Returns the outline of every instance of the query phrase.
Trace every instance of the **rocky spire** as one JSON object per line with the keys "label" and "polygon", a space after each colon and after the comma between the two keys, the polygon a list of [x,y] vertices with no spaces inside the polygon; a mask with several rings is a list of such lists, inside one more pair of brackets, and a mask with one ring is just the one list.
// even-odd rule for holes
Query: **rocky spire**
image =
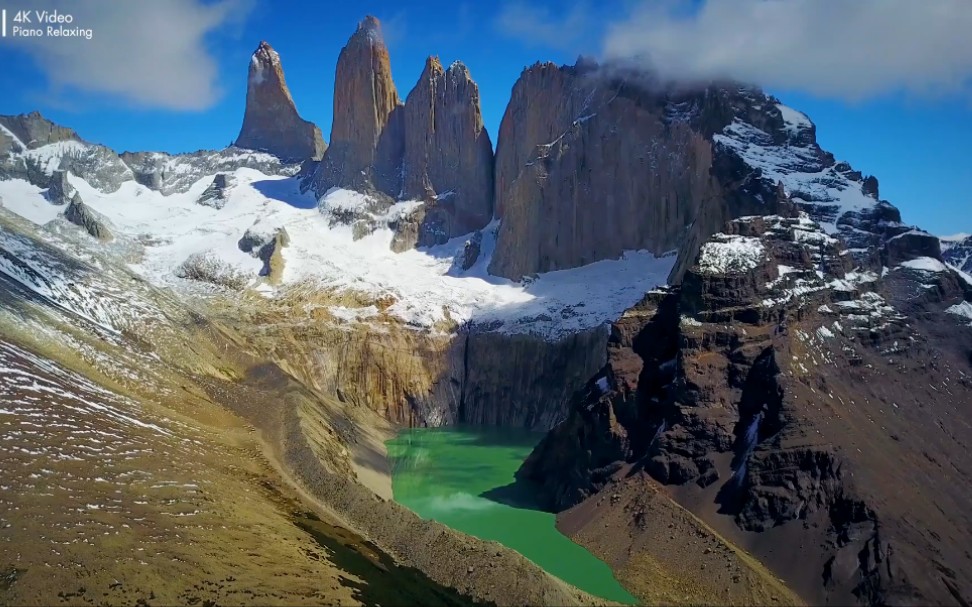
{"label": "rocky spire", "polygon": [[404,178],[403,192],[406,197],[424,199],[430,202],[425,219],[426,227],[419,239],[419,245],[433,244],[486,226],[492,215],[492,146],[482,121],[478,88],[465,65],[458,61],[445,70],[437,57],[429,57],[419,80],[408,96],[404,111],[405,123]]}
{"label": "rocky spire", "polygon": [[388,51],[382,36],[380,23],[375,17],[369,16],[362,21],[339,55],[335,79],[331,146],[325,155],[315,180],[316,191],[321,194],[329,188],[335,186],[366,190],[376,190],[396,197],[401,187],[400,168],[404,144],[403,122],[401,112],[402,104],[392,78]]}
{"label": "rocky spire", "polygon": [[319,127],[300,118],[286,83],[279,55],[267,42],[262,41],[254,52],[250,60],[245,116],[240,134],[235,144],[240,147],[266,151],[284,159],[293,160],[302,160],[310,158],[320,158],[326,148]]}

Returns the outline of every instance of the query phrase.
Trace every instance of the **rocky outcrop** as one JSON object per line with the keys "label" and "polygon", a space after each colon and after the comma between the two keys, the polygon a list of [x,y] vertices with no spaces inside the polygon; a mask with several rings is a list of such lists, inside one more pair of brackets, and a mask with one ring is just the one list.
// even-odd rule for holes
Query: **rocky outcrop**
{"label": "rocky outcrop", "polygon": [[285,228],[281,227],[269,232],[252,228],[247,231],[238,243],[240,250],[249,253],[263,261],[264,265],[258,274],[265,277],[270,284],[278,284],[282,281],[284,267],[283,248],[290,244],[290,238]]}
{"label": "rocky outcrop", "polygon": [[65,210],[64,215],[66,220],[80,227],[93,237],[101,241],[111,241],[114,237],[107,225],[106,220],[94,211],[84,204],[79,194],[75,192],[69,205]]}
{"label": "rocky outcrop", "polygon": [[923,257],[931,258],[939,261],[943,260],[940,239],[924,231],[917,229],[911,229],[890,238],[884,243],[884,250],[883,261],[885,266],[890,267],[896,266],[903,262]]}
{"label": "rocky outcrop", "polygon": [[[972,593],[972,575],[956,566],[970,537],[968,531],[955,533],[956,521],[967,517],[961,505],[967,492],[937,473],[944,460],[959,477],[972,474],[968,437],[942,431],[941,420],[962,418],[963,403],[972,402],[972,332],[952,310],[972,296],[969,284],[930,255],[934,248],[922,233],[895,241],[893,257],[904,261],[880,275],[852,265],[854,257],[806,215],[738,219],[706,242],[686,273],[680,288],[652,293],[615,323],[607,348],[607,363],[573,398],[570,416],[543,440],[517,475],[541,483],[553,509],[564,509],[611,484],[646,475],[673,488],[671,493],[686,507],[760,559],[811,603],[948,602]],[[794,541],[802,545],[799,561],[778,558]],[[736,526],[727,528],[718,518],[731,517]],[[912,487],[915,493],[902,496],[900,486]]]}
{"label": "rocky outcrop", "polygon": [[76,192],[75,188],[69,183],[67,171],[58,170],[54,172],[50,179],[47,191],[45,195],[49,202],[56,205],[65,205],[71,202]]}
{"label": "rocky outcrop", "polygon": [[224,173],[217,173],[213,178],[212,183],[203,192],[198,198],[196,202],[201,205],[218,209],[222,209],[225,205],[228,199],[230,190],[233,184],[233,179],[231,175]]}
{"label": "rocky outcrop", "polygon": [[262,41],[252,55],[249,67],[245,114],[240,134],[235,143],[237,147],[264,151],[289,161],[301,161],[309,158],[319,159],[326,149],[320,130],[316,125],[300,117],[286,83],[279,55],[267,42]]}
{"label": "rocky outcrop", "polygon": [[482,228],[492,218],[492,145],[482,122],[478,88],[464,65],[459,61],[444,70],[437,57],[429,57],[419,81],[407,97],[404,112],[405,130],[403,198],[426,200],[421,226],[416,239],[419,246],[441,244],[450,238]]}
{"label": "rocky outcrop", "polygon": [[0,116],[0,141],[0,154],[6,151],[17,152],[22,152],[28,149],[35,149],[42,146],[63,141],[82,141],[74,130],[58,125],[46,119],[37,111],[26,114]]}
{"label": "rocky outcrop", "polygon": [[330,146],[324,155],[313,181],[313,189],[320,196],[333,186],[385,194],[394,197],[401,191],[401,161],[404,149],[404,119],[401,102],[392,78],[388,52],[382,36],[380,22],[370,15],[363,20],[340,53],[336,70],[332,128]]}
{"label": "rocky outcrop", "polygon": [[463,248],[457,255],[449,272],[457,274],[467,271],[475,265],[481,255],[483,235],[482,231],[476,231],[464,244]]}

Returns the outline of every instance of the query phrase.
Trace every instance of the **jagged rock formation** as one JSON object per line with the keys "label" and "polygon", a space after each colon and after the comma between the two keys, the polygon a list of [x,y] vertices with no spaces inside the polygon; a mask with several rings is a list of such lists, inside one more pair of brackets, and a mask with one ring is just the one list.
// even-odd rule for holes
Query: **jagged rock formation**
{"label": "jagged rock formation", "polygon": [[484,227],[492,218],[492,145],[482,122],[478,88],[465,65],[458,61],[444,70],[437,57],[429,57],[419,80],[407,98],[404,111],[405,130],[403,198],[426,200],[424,216],[417,240],[419,246],[439,244],[451,238]]}
{"label": "jagged rock formation", "polygon": [[340,53],[336,69],[333,118],[330,146],[324,155],[313,181],[314,190],[320,196],[333,186],[397,196],[401,188],[401,162],[404,146],[404,123],[401,102],[392,78],[388,52],[382,37],[380,22],[370,15],[363,20]]}
{"label": "jagged rock formation", "polygon": [[962,270],[967,273],[972,273],[972,236],[966,236],[941,240],[941,245],[943,258],[946,262]]}
{"label": "jagged rock formation", "polygon": [[51,203],[57,205],[62,205],[69,204],[72,200],[76,191],[74,187],[69,183],[67,171],[58,170],[53,173],[50,179],[46,196]]}
{"label": "jagged rock formation", "polygon": [[374,197],[378,216],[395,199],[423,200],[424,204],[413,209],[408,216],[395,217],[392,227],[395,232],[392,249],[399,252],[417,246],[431,246],[484,227],[492,218],[493,192],[492,146],[481,117],[478,88],[463,63],[457,62],[445,70],[437,58],[430,56],[417,83],[403,104],[392,80],[389,60],[378,20],[370,16],[361,23],[340,54],[336,71],[334,113],[330,148],[303,187],[310,187],[320,197],[333,187],[350,188]]}
{"label": "jagged rock formation", "polygon": [[228,173],[240,168],[251,168],[268,175],[294,175],[300,170],[300,164],[284,162],[275,155],[233,147],[229,147],[219,151],[201,151],[184,154],[169,154],[153,152],[123,152],[119,157],[132,171],[132,179],[145,186],[166,195],[185,192],[201,179],[221,173]]}
{"label": "jagged rock formation", "polygon": [[326,149],[320,130],[316,125],[300,117],[286,83],[279,55],[267,42],[261,41],[251,58],[249,67],[246,106],[242,129],[235,143],[237,147],[265,151],[285,160],[300,161],[310,158],[319,159]]}
{"label": "jagged rock formation", "polygon": [[[150,152],[125,152],[118,154],[106,147],[81,140],[74,131],[50,122],[37,112],[12,116],[0,116],[0,148],[4,146],[3,141],[14,142],[5,152],[0,149],[0,180],[21,179],[41,188],[49,188],[53,180],[64,180],[60,173],[70,173],[85,180],[88,184],[105,193],[115,192],[127,181],[134,181],[167,195],[185,192],[200,179],[240,168],[253,168],[269,175],[293,175],[300,169],[299,165],[282,161],[274,155],[231,147],[218,151],[202,151],[186,154],[170,154]],[[71,196],[61,197],[56,184],[54,198],[68,203]]]}
{"label": "jagged rock formation", "polygon": [[224,207],[228,199],[229,191],[232,186],[233,182],[232,176],[226,173],[217,173],[213,178],[212,182],[197,199],[197,203],[202,205],[220,209]]}
{"label": "jagged rock formation", "polygon": [[[661,483],[677,486],[676,499],[718,529],[720,517],[731,517],[736,527],[720,527],[734,542],[751,551],[811,603],[961,602],[972,593],[972,576],[964,565],[970,529],[963,506],[967,491],[946,478],[972,475],[969,436],[941,424],[962,419],[972,398],[972,332],[952,310],[972,298],[972,286],[928,253],[926,239],[889,241],[875,257],[907,259],[881,273],[858,267],[842,242],[826,234],[808,217],[772,216],[734,221],[702,247],[679,289],[651,293],[614,325],[607,350],[608,364],[576,394],[571,416],[546,437],[519,473],[544,485],[552,507],[562,510],[612,482],[643,471]],[[774,548],[799,541],[798,559],[782,558]]]}
{"label": "jagged rock formation", "polygon": [[108,241],[113,240],[114,236],[106,225],[106,221],[95,212],[84,204],[79,194],[75,192],[68,207],[65,209],[64,216],[66,220],[82,228],[91,236],[101,241]]}
{"label": "jagged rock formation", "polygon": [[482,251],[482,244],[483,236],[482,231],[476,231],[469,240],[465,242],[462,250],[458,256],[454,260],[451,270],[454,273],[460,273],[469,270],[478,260]]}

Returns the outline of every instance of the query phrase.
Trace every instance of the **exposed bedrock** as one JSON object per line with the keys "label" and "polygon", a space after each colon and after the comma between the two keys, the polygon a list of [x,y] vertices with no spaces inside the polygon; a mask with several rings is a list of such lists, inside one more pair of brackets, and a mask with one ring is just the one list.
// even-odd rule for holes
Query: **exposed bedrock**
{"label": "exposed bedrock", "polygon": [[456,62],[444,70],[437,57],[429,57],[417,83],[407,97],[404,111],[405,135],[402,194],[406,198],[422,200],[426,202],[416,244],[422,246],[441,244],[450,238],[482,228],[491,220],[493,199],[493,156],[492,145],[482,122],[478,87],[464,64]]}
{"label": "exposed bedrock", "polygon": [[576,66],[535,65],[525,70],[516,84],[500,128],[495,164],[495,215],[503,219],[490,272],[515,279],[532,273],[568,268],[619,256],[627,249],[646,249],[658,254],[679,249],[682,261],[674,270],[672,280],[677,283],[704,240],[731,219],[745,215],[774,213],[781,197],[776,184],[752,169],[731,149],[714,143],[713,136],[737,118],[764,130],[768,141],[794,144],[813,139],[813,127],[790,133],[772,100],[757,90],[730,86],[714,86],[687,91],[668,90],[637,75],[580,62]]}
{"label": "exposed bedrock", "polygon": [[396,196],[401,188],[401,160],[404,149],[404,123],[403,106],[392,78],[388,51],[383,39],[380,22],[370,15],[363,20],[340,53],[336,68],[332,128],[329,147],[325,153],[313,179],[313,188],[320,197],[332,186]]}
{"label": "exposed bedrock", "polygon": [[307,384],[352,405],[370,408],[390,421],[406,426],[440,426],[468,423],[547,430],[566,417],[570,395],[603,365],[607,334],[602,326],[552,342],[530,335],[511,335],[474,331],[451,335],[435,335],[392,326],[370,328],[363,323],[349,330],[317,323],[296,328],[274,327],[263,344],[279,364]]}
{"label": "exposed bedrock", "polygon": [[110,241],[114,239],[112,232],[107,226],[107,220],[84,204],[79,194],[75,192],[70,203],[64,211],[64,218],[71,223],[80,227],[91,236],[102,242]]}
{"label": "exposed bedrock", "polygon": [[266,42],[261,42],[253,53],[249,67],[246,106],[243,123],[240,133],[235,143],[237,147],[265,151],[285,160],[300,161],[307,159],[319,159],[326,148],[319,127],[300,117],[286,82],[279,54]]}
{"label": "exposed bedrock", "polygon": [[972,329],[946,310],[969,297],[969,289],[956,273],[935,265],[934,247],[920,232],[894,243],[898,260],[928,260],[892,268],[884,275],[854,270],[843,246],[805,217],[755,217],[733,222],[703,246],[679,289],[652,293],[615,323],[607,347],[607,363],[573,396],[570,417],[546,436],[517,475],[541,483],[551,508],[559,511],[629,476],[643,474],[671,487],[672,496],[767,565],[810,603],[965,603],[972,592],[966,547],[972,539],[964,502],[969,499],[967,484],[948,480],[972,476],[969,436],[948,427],[962,419],[972,398]]}

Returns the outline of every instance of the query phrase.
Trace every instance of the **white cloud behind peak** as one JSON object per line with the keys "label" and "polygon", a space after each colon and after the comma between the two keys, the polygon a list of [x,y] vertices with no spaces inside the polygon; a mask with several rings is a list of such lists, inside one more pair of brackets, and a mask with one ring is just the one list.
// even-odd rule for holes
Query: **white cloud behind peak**
{"label": "white cloud behind peak", "polygon": [[51,95],[64,97],[74,91],[93,94],[104,94],[136,107],[185,111],[205,110],[216,103],[221,95],[218,63],[207,45],[207,37],[221,28],[240,23],[252,7],[250,0],[227,0],[205,3],[200,0],[133,1],[91,0],[80,2],[69,0],[46,0],[28,3],[26,8],[73,14],[74,22],[69,27],[80,27],[93,30],[93,38],[7,38],[6,42],[13,44],[30,55],[47,77]]}
{"label": "white cloud behind peak", "polygon": [[675,0],[643,0],[635,4],[629,14],[607,24],[603,48],[605,58],[644,61],[664,77],[680,80],[736,79],[767,87],[800,90],[822,96],[855,101],[899,91],[922,96],[972,94],[972,0],[856,0],[844,2],[813,0],[704,0],[696,6]]}

